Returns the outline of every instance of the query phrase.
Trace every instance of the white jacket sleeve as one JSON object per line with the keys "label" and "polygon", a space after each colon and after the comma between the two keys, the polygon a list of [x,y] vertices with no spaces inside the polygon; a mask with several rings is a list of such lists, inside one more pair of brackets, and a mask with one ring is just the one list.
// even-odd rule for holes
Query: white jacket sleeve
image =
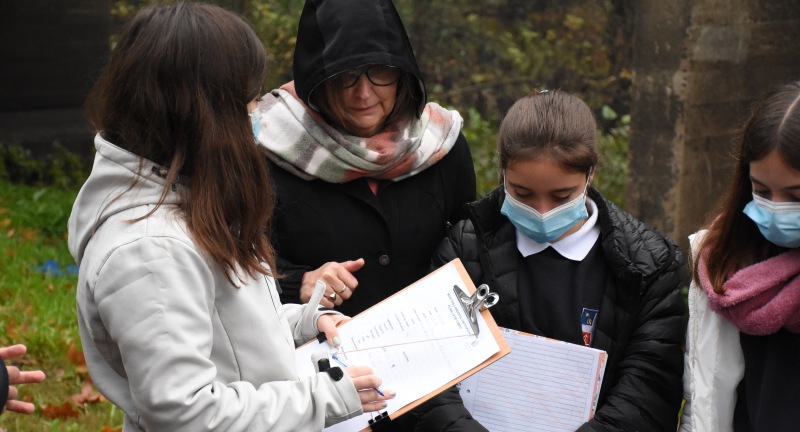
{"label": "white jacket sleeve", "polygon": [[[683,432],[725,432],[733,430],[733,417],[737,398],[736,390],[744,374],[744,360],[739,339],[739,330],[726,319],[707,308],[707,294],[693,280],[689,289],[689,321],[687,330],[684,377],[684,393],[685,403],[679,430]],[[689,237],[694,256],[703,233]]]}
{"label": "white jacket sleeve", "polygon": [[285,318],[292,329],[293,337],[296,345],[299,346],[316,337],[319,332],[317,325],[317,321],[320,316],[327,314],[331,314],[342,315],[338,311],[327,309],[319,310],[322,297],[326,287],[322,281],[316,281],[315,289],[308,303],[300,305],[298,304],[283,304],[281,308],[281,313]]}
{"label": "white jacket sleeve", "polygon": [[[349,376],[335,382],[325,373],[302,379],[267,382],[257,387],[248,381],[220,382],[211,354],[214,337],[215,298],[218,282],[202,256],[190,244],[168,237],[145,237],[116,249],[97,272],[93,293],[98,315],[118,351],[103,354],[104,359],[119,356],[123,369],[116,371],[127,379],[138,416],[132,420],[143,429],[178,431],[292,431],[321,430],[331,418],[345,419],[361,413],[361,404]],[[264,314],[274,314],[275,332],[280,331],[280,312],[271,304],[265,306]],[[268,368],[275,359],[266,354],[263,367]]]}

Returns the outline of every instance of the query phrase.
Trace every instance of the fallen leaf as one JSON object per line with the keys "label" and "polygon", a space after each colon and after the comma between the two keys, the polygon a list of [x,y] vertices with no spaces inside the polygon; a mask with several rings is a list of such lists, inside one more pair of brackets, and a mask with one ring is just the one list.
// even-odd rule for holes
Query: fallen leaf
{"label": "fallen leaf", "polygon": [[122,429],[118,428],[114,428],[108,425],[106,425],[101,428],[100,432],[122,432]]}
{"label": "fallen leaf", "polygon": [[67,359],[72,363],[78,366],[85,366],[86,364],[84,353],[76,347],[76,346],[73,342],[68,348],[66,355]]}
{"label": "fallen leaf", "polygon": [[19,332],[18,332],[16,324],[14,322],[8,321],[6,325],[6,328],[5,333],[8,338],[12,340],[17,339],[19,339]]}
{"label": "fallen leaf", "polygon": [[64,420],[68,418],[74,417],[78,417],[79,413],[75,410],[70,402],[66,402],[59,406],[54,406],[46,404],[42,405],[42,416],[48,419],[59,419]]}
{"label": "fallen leaf", "polygon": [[38,237],[38,231],[31,229],[22,228],[21,230],[21,234],[24,240],[31,241],[35,241]]}
{"label": "fallen leaf", "polygon": [[102,402],[106,400],[100,393],[96,391],[91,381],[87,380],[82,384],[81,393],[71,395],[70,398],[77,406],[83,409],[86,403],[93,403]]}

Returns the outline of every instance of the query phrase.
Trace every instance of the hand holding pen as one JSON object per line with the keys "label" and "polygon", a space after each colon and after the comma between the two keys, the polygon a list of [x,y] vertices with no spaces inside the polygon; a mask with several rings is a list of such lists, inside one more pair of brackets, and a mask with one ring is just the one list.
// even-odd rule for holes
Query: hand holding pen
{"label": "hand holding pen", "polygon": [[[336,353],[333,353],[332,356],[333,360],[337,363],[343,368],[347,368],[351,367],[341,358],[341,356]],[[385,396],[385,395],[377,386],[373,388],[380,396]]]}
{"label": "hand holding pen", "polygon": [[[371,369],[364,366],[349,366],[347,362],[337,353],[332,353],[331,358],[346,371],[353,381],[357,389],[367,389],[372,390],[378,395],[374,397],[368,391],[360,390],[359,395],[364,406],[364,412],[374,411],[382,408],[386,408],[387,404],[384,400],[394,398],[396,394],[394,391],[388,391],[388,397],[379,387],[380,383],[380,378],[370,375],[368,375],[378,381],[371,384],[373,385],[365,386],[360,385],[355,381],[364,376],[353,376],[358,374],[363,370],[367,370],[371,375]],[[367,409],[368,404],[370,409]],[[369,402],[371,400],[376,402]]]}

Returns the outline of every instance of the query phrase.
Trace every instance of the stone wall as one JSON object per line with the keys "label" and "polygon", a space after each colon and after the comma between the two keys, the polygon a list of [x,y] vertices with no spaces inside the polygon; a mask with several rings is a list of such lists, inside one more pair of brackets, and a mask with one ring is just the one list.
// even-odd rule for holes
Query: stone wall
{"label": "stone wall", "polygon": [[755,0],[636,0],[633,65],[634,70],[630,162],[626,202],[631,212],[677,241],[684,251],[688,252],[687,236],[702,226],[728,181],[736,132],[748,113],[752,102],[776,84],[800,77],[800,4],[795,0],[771,0],[767,2]]}

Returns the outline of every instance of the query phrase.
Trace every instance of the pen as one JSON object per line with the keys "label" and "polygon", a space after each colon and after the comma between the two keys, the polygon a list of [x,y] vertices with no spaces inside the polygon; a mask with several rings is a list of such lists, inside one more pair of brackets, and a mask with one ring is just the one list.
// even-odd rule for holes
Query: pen
{"label": "pen", "polygon": [[[345,368],[349,367],[349,366],[345,361],[341,359],[334,353],[332,356],[333,360],[340,364],[340,366],[341,366]],[[373,389],[381,396],[385,396],[383,392],[377,387]]]}

